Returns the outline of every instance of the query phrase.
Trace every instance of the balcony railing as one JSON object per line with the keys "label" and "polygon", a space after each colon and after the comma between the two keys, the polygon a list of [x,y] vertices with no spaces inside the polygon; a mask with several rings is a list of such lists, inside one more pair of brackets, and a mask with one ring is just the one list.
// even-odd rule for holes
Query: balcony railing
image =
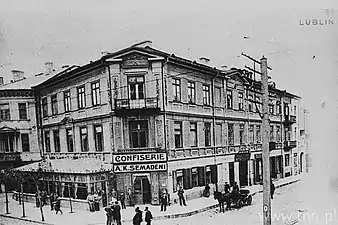
{"label": "balcony railing", "polygon": [[284,119],[284,123],[289,124],[297,123],[296,122],[296,116],[290,115],[285,115]]}
{"label": "balcony railing", "polygon": [[160,148],[150,147],[146,148],[139,148],[123,149],[118,149],[117,152],[120,153],[133,153],[148,152],[163,152],[164,150]]}
{"label": "balcony railing", "polygon": [[284,143],[284,147],[287,149],[291,149],[296,147],[297,145],[297,141],[285,141]]}
{"label": "balcony railing", "polygon": [[146,98],[144,99],[138,99],[134,100],[126,99],[116,99],[115,102],[115,109],[144,109],[149,108],[153,109],[158,108],[158,99],[156,98]]}
{"label": "balcony railing", "polygon": [[20,161],[21,159],[21,152],[0,152],[0,161]]}

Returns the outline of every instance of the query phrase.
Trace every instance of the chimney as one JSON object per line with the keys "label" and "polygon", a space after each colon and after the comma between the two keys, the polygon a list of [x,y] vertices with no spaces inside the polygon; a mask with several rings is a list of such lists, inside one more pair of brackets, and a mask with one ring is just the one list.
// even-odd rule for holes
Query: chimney
{"label": "chimney", "polygon": [[45,74],[48,75],[52,74],[54,71],[53,66],[53,62],[45,62]]}
{"label": "chimney", "polygon": [[24,72],[19,70],[13,70],[11,71],[13,75],[13,82],[14,82],[24,79]]}
{"label": "chimney", "polygon": [[103,51],[102,53],[101,51],[101,55],[104,56],[109,55],[111,53],[107,51]]}
{"label": "chimney", "polygon": [[4,85],[4,78],[2,77],[0,77],[0,86]]}
{"label": "chimney", "polygon": [[210,60],[209,58],[204,57],[200,57],[199,60],[200,63],[205,64],[209,64]]}

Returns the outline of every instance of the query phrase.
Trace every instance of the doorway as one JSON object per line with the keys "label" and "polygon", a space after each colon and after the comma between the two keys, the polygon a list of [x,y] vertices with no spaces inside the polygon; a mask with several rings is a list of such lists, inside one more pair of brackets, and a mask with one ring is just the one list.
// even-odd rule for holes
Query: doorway
{"label": "doorway", "polygon": [[239,164],[239,178],[240,186],[248,186],[248,161],[240,161]]}
{"label": "doorway", "polygon": [[134,185],[135,203],[136,204],[150,204],[151,202],[151,192],[150,183],[148,177],[145,175],[141,175],[143,176],[136,176],[134,182],[133,187]]}
{"label": "doorway", "polygon": [[233,186],[234,184],[235,179],[234,174],[234,162],[229,162],[229,180],[230,186]]}

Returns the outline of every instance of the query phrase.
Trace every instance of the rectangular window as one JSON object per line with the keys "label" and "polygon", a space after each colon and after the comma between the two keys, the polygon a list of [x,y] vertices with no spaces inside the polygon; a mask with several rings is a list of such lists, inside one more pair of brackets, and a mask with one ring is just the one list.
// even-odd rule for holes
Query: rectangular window
{"label": "rectangular window", "polygon": [[221,146],[222,144],[222,124],[216,124],[216,133],[215,131],[216,139],[216,146]]}
{"label": "rectangular window", "polygon": [[65,112],[69,112],[71,109],[71,101],[70,90],[66,90],[68,91],[64,91],[64,110]]}
{"label": "rectangular window", "polygon": [[239,126],[239,133],[240,143],[242,146],[245,142],[244,137],[244,126],[245,125],[241,124]]}
{"label": "rectangular window", "polygon": [[253,112],[253,105],[252,100],[253,102],[253,96],[250,94],[248,98],[248,108],[249,112]]}
{"label": "rectangular window", "polygon": [[254,143],[254,125],[249,125],[249,143],[252,144]]}
{"label": "rectangular window", "polygon": [[243,94],[244,93],[240,92],[238,94],[238,110],[243,110]]}
{"label": "rectangular window", "polygon": [[87,127],[80,127],[80,133],[81,147],[81,151],[83,152],[87,152],[89,150],[88,145],[88,138]]}
{"label": "rectangular window", "polygon": [[177,148],[181,148],[183,147],[182,140],[182,123],[180,122],[174,122],[174,131],[175,143],[175,147]]}
{"label": "rectangular window", "polygon": [[290,165],[290,155],[289,154],[285,154],[285,165],[286,167]]}
{"label": "rectangular window", "polygon": [[281,142],[281,128],[278,124],[276,127],[276,140],[277,142]]}
{"label": "rectangular window", "polygon": [[53,130],[54,144],[55,153],[56,152],[60,152],[61,148],[60,147],[60,141],[59,130]]}
{"label": "rectangular window", "polygon": [[10,112],[9,105],[8,103],[6,104],[0,104],[0,119],[3,120],[10,120]]}
{"label": "rectangular window", "polygon": [[190,143],[191,147],[196,147],[197,145],[197,123],[192,123],[191,121],[190,126]]}
{"label": "rectangular window", "polygon": [[95,125],[94,128],[94,133],[95,143],[96,151],[103,151],[103,135],[102,126],[100,125]]}
{"label": "rectangular window", "polygon": [[270,127],[270,141],[274,141],[274,127],[272,124]]}
{"label": "rectangular window", "polygon": [[26,120],[27,118],[27,110],[26,103],[18,103],[19,111],[19,119],[22,120]]}
{"label": "rectangular window", "polygon": [[261,126],[260,125],[256,125],[256,143],[261,143],[262,139],[261,138]]}
{"label": "rectangular window", "polygon": [[131,121],[129,126],[130,132],[130,138],[131,146],[132,148],[136,148],[147,147],[148,145],[147,146],[148,140],[147,142],[148,132],[148,121]]}
{"label": "rectangular window", "polygon": [[256,113],[257,112],[263,113],[261,111],[261,98],[258,96],[256,96],[255,99],[256,105],[255,103],[256,107],[255,105],[256,109]]}
{"label": "rectangular window", "polygon": [[48,105],[47,98],[43,98],[42,101],[42,115],[43,117],[47,117],[48,115]]}
{"label": "rectangular window", "polygon": [[234,145],[234,125],[232,124],[228,124],[228,145]]}
{"label": "rectangular window", "polygon": [[172,82],[173,87],[174,101],[179,102],[181,101],[181,83],[180,79],[177,79],[173,78],[173,84]]}
{"label": "rectangular window", "polygon": [[74,151],[73,142],[73,132],[71,128],[67,129],[66,128],[66,132],[67,148],[68,152],[72,152]]}
{"label": "rectangular window", "polygon": [[196,97],[195,94],[195,83],[193,82],[188,82],[188,99],[189,103],[190,103],[194,104],[195,102]]}
{"label": "rectangular window", "polygon": [[210,105],[210,89],[209,85],[203,85],[203,104],[206,105]]}
{"label": "rectangular window", "polygon": [[297,113],[297,108],[295,104],[294,109],[294,115],[298,114]]}
{"label": "rectangular window", "polygon": [[50,134],[49,129],[47,132],[46,130],[44,134],[45,138],[45,148],[46,152],[51,152],[50,143]]}
{"label": "rectangular window", "polygon": [[192,187],[197,187],[198,185],[198,173],[197,168],[192,168],[191,174],[192,176]]}
{"label": "rectangular window", "polygon": [[177,170],[176,173],[176,181],[177,185],[183,185],[183,170]]}
{"label": "rectangular window", "polygon": [[232,109],[233,107],[233,100],[232,91],[231,90],[227,90],[227,100],[226,98],[227,102],[227,109]]}
{"label": "rectangular window", "polygon": [[22,150],[24,152],[28,152],[30,151],[29,138],[29,134],[21,134]]}
{"label": "rectangular window", "polygon": [[130,76],[129,78],[128,76],[128,80],[129,96],[130,100],[134,100],[143,99],[145,98],[144,87],[144,77],[142,76]]}
{"label": "rectangular window", "polygon": [[270,115],[273,115],[274,113],[274,106],[273,102],[270,102],[269,105],[269,111]]}
{"label": "rectangular window", "polygon": [[52,111],[52,115],[54,115],[58,114],[58,107],[57,96],[56,94],[51,96]]}
{"label": "rectangular window", "polygon": [[77,89],[78,108],[79,109],[81,109],[85,108],[86,105],[85,100],[86,102],[85,95],[85,87],[83,86],[79,87]]}
{"label": "rectangular window", "polygon": [[95,106],[100,105],[100,82],[98,81],[91,84],[92,102],[92,105]]}
{"label": "rectangular window", "polygon": [[276,114],[279,115],[282,113],[281,107],[281,103],[282,102],[278,101],[276,103]]}
{"label": "rectangular window", "polygon": [[205,123],[204,129],[205,137],[205,146],[211,146],[211,124],[209,123]]}

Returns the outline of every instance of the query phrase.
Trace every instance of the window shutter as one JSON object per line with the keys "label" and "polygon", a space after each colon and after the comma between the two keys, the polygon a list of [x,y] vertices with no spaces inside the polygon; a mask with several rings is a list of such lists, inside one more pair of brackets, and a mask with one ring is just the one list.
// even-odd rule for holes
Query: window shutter
{"label": "window shutter", "polygon": [[218,183],[217,179],[218,181],[217,166],[218,165],[212,165],[210,166],[211,168],[211,183],[215,184]]}
{"label": "window shutter", "polygon": [[177,175],[176,171],[172,171],[173,185],[173,191],[176,192],[177,190]]}
{"label": "window shutter", "polygon": [[196,168],[198,169],[198,185],[200,186],[204,186],[205,184],[205,172],[204,167],[200,167]]}

